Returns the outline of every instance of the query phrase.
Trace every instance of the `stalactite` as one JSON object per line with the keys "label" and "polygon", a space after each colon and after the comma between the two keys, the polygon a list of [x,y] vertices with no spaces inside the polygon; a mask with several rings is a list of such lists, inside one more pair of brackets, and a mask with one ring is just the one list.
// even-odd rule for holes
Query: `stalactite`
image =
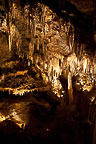
{"label": "stalactite", "polygon": [[34,41],[33,41],[29,43],[29,55],[32,56],[33,56],[34,50]]}
{"label": "stalactite", "polygon": [[87,65],[87,59],[85,57],[83,64],[83,72],[86,73]]}
{"label": "stalactite", "polygon": [[46,10],[46,6],[44,5],[42,5],[42,31],[45,38],[46,34],[46,18],[45,20],[46,15],[45,14]]}
{"label": "stalactite", "polygon": [[39,52],[39,38],[37,38],[37,49]]}
{"label": "stalactite", "polygon": [[[54,87],[56,91],[55,91],[56,95],[58,93],[57,90],[61,91],[62,86],[61,85],[59,80],[58,79],[62,72],[63,70],[63,76],[67,78],[68,78],[68,89],[69,99],[69,103],[73,103],[73,95],[72,80],[72,76],[76,74],[74,74],[76,70],[80,71],[82,74],[84,71],[84,75],[86,75],[86,73],[92,73],[90,74],[96,73],[95,67],[93,73],[93,66],[89,66],[89,62],[88,64],[87,59],[85,60],[80,60],[80,56],[82,56],[83,50],[83,45],[78,44],[74,44],[74,30],[70,25],[67,25],[67,21],[64,25],[61,26],[61,24],[58,26],[58,22],[54,22],[53,18],[52,20],[52,15],[47,17],[47,10],[46,6],[42,5],[40,6],[42,6],[40,10],[42,9],[42,16],[38,14],[38,7],[37,9],[33,8],[34,11],[32,12],[30,20],[26,12],[26,14],[24,23],[24,26],[25,30],[27,25],[27,30],[24,31],[27,33],[26,39],[28,40],[26,45],[29,47],[29,54],[27,58],[28,62],[28,66],[29,66],[34,63],[36,67],[40,68],[42,71],[47,73],[50,82],[52,82],[52,86]],[[9,16],[9,49],[11,52],[12,39],[12,35],[13,27],[12,23],[11,11],[10,9]],[[14,24],[15,28],[15,36],[13,36],[13,42],[16,36],[16,42],[17,48],[20,52],[20,36],[22,35],[21,31],[18,30],[16,24]],[[53,25],[56,24],[56,27],[60,27],[58,33]],[[76,55],[74,55],[75,49],[76,47],[76,53],[78,58],[77,60]],[[68,55],[64,53],[64,52],[68,50]],[[67,70],[70,65],[70,71]],[[63,46],[67,47],[63,50]],[[28,29],[30,25],[30,31],[28,31],[29,29]],[[58,38],[59,32],[60,30],[60,35]],[[64,39],[65,43],[62,43],[62,42]],[[67,39],[69,40],[67,45]],[[64,38],[62,41],[62,37],[64,37]],[[14,15],[15,17],[14,12],[12,15]],[[69,53],[71,50],[71,54]],[[62,49],[63,52],[61,52]],[[41,17],[41,22],[40,20]],[[48,20],[48,25],[47,23]],[[47,32],[46,30],[47,27]],[[60,37],[60,42],[59,40]],[[57,41],[56,43],[54,42]],[[56,49],[55,47],[56,44]],[[35,49],[36,51],[33,50]],[[59,52],[60,49],[60,53]]]}
{"label": "stalactite", "polygon": [[12,41],[12,34],[11,30],[12,28],[11,29],[12,23],[12,16],[11,9],[12,3],[11,5],[11,0],[9,0],[9,51],[11,51]]}
{"label": "stalactite", "polygon": [[28,59],[28,66],[30,66],[30,61]]}
{"label": "stalactite", "polygon": [[15,30],[16,36],[16,43],[17,49],[20,53],[20,45],[21,43],[19,31],[17,29]]}
{"label": "stalactite", "polygon": [[29,23],[29,19],[28,16],[26,22],[27,20],[26,24],[27,22],[27,34],[28,32]]}
{"label": "stalactite", "polygon": [[[96,63],[94,66],[94,76],[96,73]],[[89,69],[90,69],[90,68],[89,67]]]}
{"label": "stalactite", "polygon": [[29,16],[30,10],[29,12],[29,8],[28,6],[28,10],[27,23],[27,34],[29,32],[30,22]]}
{"label": "stalactite", "polygon": [[9,51],[11,51],[11,37],[9,33]]}
{"label": "stalactite", "polygon": [[80,48],[80,54],[79,52],[81,58],[82,54],[83,47],[81,43]]}
{"label": "stalactite", "polygon": [[14,2],[12,5],[12,16],[15,20],[16,16],[15,18],[16,14],[16,8],[17,8]]}
{"label": "stalactite", "polygon": [[29,14],[30,13],[29,8],[30,7],[27,3],[27,6],[26,4],[24,8],[25,12],[24,10],[25,14],[25,21],[27,33],[29,32],[29,27],[30,23]]}
{"label": "stalactite", "polygon": [[29,56],[30,54],[32,61],[31,59],[32,63],[34,63],[33,59],[34,47],[34,34],[35,36],[34,29],[34,19],[32,23],[32,19],[30,19],[30,24],[31,32],[30,37],[31,35],[31,40],[29,44]]}
{"label": "stalactite", "polygon": [[42,51],[44,54],[44,40],[42,40]]}
{"label": "stalactite", "polygon": [[33,28],[34,32],[33,33],[35,38],[36,32],[37,23],[36,20],[36,10],[34,13],[34,19],[33,23],[34,27]]}

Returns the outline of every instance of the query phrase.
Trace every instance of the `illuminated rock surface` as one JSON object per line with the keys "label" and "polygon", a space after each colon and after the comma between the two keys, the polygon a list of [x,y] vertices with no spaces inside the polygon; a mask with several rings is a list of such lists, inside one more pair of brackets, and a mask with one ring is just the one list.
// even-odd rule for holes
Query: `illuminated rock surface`
{"label": "illuminated rock surface", "polygon": [[[17,139],[16,144],[19,140],[22,143],[37,143],[35,142],[44,143],[54,143],[67,144],[73,143],[80,144],[87,143],[88,134],[92,135],[91,128],[87,126],[88,122],[89,108],[90,103],[94,103],[95,95],[96,71],[95,32],[93,27],[85,31],[86,23],[79,21],[77,16],[77,24],[71,21],[76,19],[77,13],[72,20],[71,14],[66,18],[67,11],[63,11],[63,15],[65,12],[65,17],[64,19],[54,12],[47,6],[39,2],[31,4],[26,2],[22,7],[17,1],[9,1],[9,10],[6,9],[5,13],[3,14],[4,9],[2,5],[3,1],[2,0],[0,9],[2,13],[0,20],[0,134],[6,136],[12,144],[14,139]],[[82,19],[90,21],[87,16]],[[71,2],[77,6],[77,1],[75,4],[75,0]],[[94,123],[91,115],[90,121]],[[13,140],[9,137],[13,136]],[[84,134],[83,131],[86,133],[87,130],[87,134]],[[79,24],[82,24],[80,28]],[[83,122],[87,121],[87,123]]]}

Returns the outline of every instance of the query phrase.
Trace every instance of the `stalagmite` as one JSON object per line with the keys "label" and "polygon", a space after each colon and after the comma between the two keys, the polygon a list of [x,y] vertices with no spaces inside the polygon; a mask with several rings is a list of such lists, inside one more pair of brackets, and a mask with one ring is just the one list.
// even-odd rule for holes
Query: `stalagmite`
{"label": "stalagmite", "polygon": [[72,81],[72,75],[70,71],[69,70],[68,77],[68,90],[69,100],[69,104],[72,104],[73,100],[73,94]]}

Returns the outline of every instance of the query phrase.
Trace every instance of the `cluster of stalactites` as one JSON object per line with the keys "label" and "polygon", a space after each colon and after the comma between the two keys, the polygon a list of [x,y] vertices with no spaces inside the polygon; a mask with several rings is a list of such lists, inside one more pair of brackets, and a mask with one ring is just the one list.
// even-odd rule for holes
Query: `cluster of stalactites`
{"label": "cluster of stalactites", "polygon": [[9,2],[9,12],[7,18],[9,18],[9,51],[13,50],[12,49],[13,40],[16,44],[17,50],[18,51],[20,51],[20,49],[22,41],[20,33],[18,29],[19,28],[17,28],[15,23],[21,20],[22,23],[22,16],[20,10],[17,9],[17,5],[14,3],[10,3],[10,0]]}
{"label": "cluster of stalactites", "polygon": [[[30,35],[30,41],[28,47],[29,52],[28,53],[27,57],[28,61],[28,66],[29,66],[34,63],[37,66],[44,72],[46,72],[48,77],[48,82],[49,80],[52,84],[54,88],[55,87],[60,90],[62,87],[58,78],[62,73],[64,77],[68,78],[68,89],[72,89],[72,79],[73,75],[75,75],[77,71],[79,72],[88,73],[96,73],[96,69],[94,65],[92,65],[88,56],[85,56],[81,58],[83,59],[78,58],[74,52],[75,52],[74,39],[74,29],[71,25],[70,23],[66,23],[60,27],[60,36],[63,38],[64,36],[68,38],[67,39],[62,39],[66,42],[64,43],[60,42],[61,45],[62,43],[63,50],[62,54],[58,52],[60,54],[51,53],[50,50],[51,49],[55,46],[50,44],[52,40],[50,39],[48,40],[49,44],[45,44],[45,40],[46,42],[48,31],[50,35],[50,33],[51,25],[49,29],[48,28],[47,23],[48,19],[52,19],[53,16],[46,17],[46,13],[48,10],[49,9],[45,6],[41,4],[38,4],[39,7],[41,7],[41,18],[38,13],[38,8],[30,10],[30,5],[25,5],[24,10],[24,14],[22,19],[21,13],[17,10],[17,9],[15,4],[13,4],[9,12],[9,51],[11,51],[12,43],[12,41],[16,41],[17,50],[21,51],[20,50],[22,41],[21,39],[21,35],[18,29],[14,23],[13,25],[12,19],[16,19],[17,15],[21,18],[21,22],[25,25],[26,29],[26,34],[29,38]],[[78,50],[78,54],[82,55],[82,47],[80,51],[78,47],[76,50]],[[66,59],[65,53],[66,52],[71,52],[71,53]],[[41,31],[42,32],[38,32],[38,27]],[[59,38],[58,30],[57,33],[57,34]]]}

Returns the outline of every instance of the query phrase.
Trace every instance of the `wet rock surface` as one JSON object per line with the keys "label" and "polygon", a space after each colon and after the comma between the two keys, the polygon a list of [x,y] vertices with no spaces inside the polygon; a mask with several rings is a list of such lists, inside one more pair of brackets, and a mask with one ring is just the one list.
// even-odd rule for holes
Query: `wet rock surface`
{"label": "wet rock surface", "polygon": [[[92,142],[95,119],[95,111],[96,73],[96,52],[95,31],[96,27],[95,18],[91,17],[87,12],[90,12],[89,7],[86,6],[87,13],[84,7],[82,8],[83,3],[85,7],[84,1],[78,4],[77,0],[70,0],[71,3],[63,1],[54,1],[60,5],[60,10],[58,6],[50,3],[45,2],[47,6],[39,2],[33,3],[29,3],[32,1],[27,1],[23,4],[22,1],[6,1],[6,4],[3,0],[0,3],[0,70],[0,135],[3,142],[15,143],[19,142],[23,144],[38,143],[75,144],[84,144],[86,143],[91,144]],[[93,1],[87,3],[93,7],[92,11],[94,12]],[[74,98],[70,105],[70,96]],[[8,8],[4,9],[7,3]]]}

